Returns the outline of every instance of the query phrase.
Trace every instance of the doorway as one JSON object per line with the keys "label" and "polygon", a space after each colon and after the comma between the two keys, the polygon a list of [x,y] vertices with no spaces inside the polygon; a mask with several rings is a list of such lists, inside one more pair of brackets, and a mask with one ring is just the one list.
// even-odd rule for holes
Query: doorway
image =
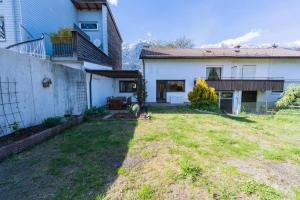
{"label": "doorway", "polygon": [[223,113],[230,113],[230,114],[232,113],[233,105],[233,93],[231,92],[220,92],[219,95],[220,95],[219,100],[220,98],[220,108]]}
{"label": "doorway", "polygon": [[159,79],[156,83],[156,99],[157,103],[166,103],[167,101],[167,81],[159,81]]}

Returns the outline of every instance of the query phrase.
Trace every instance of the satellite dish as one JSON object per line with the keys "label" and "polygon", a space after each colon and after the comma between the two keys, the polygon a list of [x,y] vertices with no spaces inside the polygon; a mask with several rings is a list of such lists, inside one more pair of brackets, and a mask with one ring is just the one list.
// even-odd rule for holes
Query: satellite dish
{"label": "satellite dish", "polygon": [[102,43],[100,39],[95,39],[93,42],[95,46],[98,46],[96,47],[100,48]]}

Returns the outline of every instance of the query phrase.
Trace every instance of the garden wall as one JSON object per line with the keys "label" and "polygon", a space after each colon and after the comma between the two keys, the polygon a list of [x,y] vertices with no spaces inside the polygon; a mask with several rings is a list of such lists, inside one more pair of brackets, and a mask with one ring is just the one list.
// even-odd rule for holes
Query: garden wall
{"label": "garden wall", "polygon": [[[0,76],[0,137],[12,132],[11,127],[12,124],[17,124],[21,127],[33,126],[39,124],[46,118],[57,116],[62,116],[66,114],[78,115],[83,113],[87,106],[87,98],[85,73],[81,70],[75,69],[52,63],[52,62],[20,54],[6,50],[0,48],[0,65],[1,69]],[[45,84],[43,86],[43,80]]]}

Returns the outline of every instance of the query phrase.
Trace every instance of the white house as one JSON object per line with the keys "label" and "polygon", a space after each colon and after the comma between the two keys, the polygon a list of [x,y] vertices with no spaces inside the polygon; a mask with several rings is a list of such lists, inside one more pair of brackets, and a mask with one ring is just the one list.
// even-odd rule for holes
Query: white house
{"label": "white house", "polygon": [[[134,80],[139,74],[137,71],[128,73],[124,75],[117,72],[122,69],[122,38],[119,30],[109,6],[106,0],[46,0],[41,2],[34,0],[0,0],[0,48],[5,48],[22,54],[26,54],[44,59],[50,59],[52,62],[64,65],[69,67],[86,71],[88,106],[101,106],[106,104],[106,98],[110,96],[133,96],[134,89],[135,85]],[[50,34],[57,32],[62,28],[72,28],[72,36],[66,39],[64,35],[56,41],[51,41]],[[106,71],[113,71],[117,74],[112,75]]]}
{"label": "white house", "polygon": [[243,108],[248,109],[256,109],[257,111],[266,107],[271,107],[285,89],[291,84],[300,84],[300,51],[295,51],[276,48],[258,49],[241,48],[211,49],[154,49],[144,48],[141,54],[141,58],[143,61],[143,71],[148,94],[147,103],[174,103],[178,104],[188,103],[188,94],[192,89],[197,79],[205,79],[210,86],[215,88],[219,97],[219,104],[222,110],[231,113],[240,113]]}

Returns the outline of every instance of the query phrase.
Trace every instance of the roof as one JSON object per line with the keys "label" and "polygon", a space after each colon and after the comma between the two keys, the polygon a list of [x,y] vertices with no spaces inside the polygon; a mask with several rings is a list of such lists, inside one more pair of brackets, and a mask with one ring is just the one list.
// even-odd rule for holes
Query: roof
{"label": "roof", "polygon": [[205,59],[214,58],[300,58],[300,51],[291,50],[278,48],[210,48],[188,49],[158,49],[144,48],[141,53],[140,58],[143,59],[202,59],[207,58]]}
{"label": "roof", "polygon": [[121,34],[115,20],[109,5],[107,1],[108,0],[71,0],[75,7],[80,10],[85,9],[91,10],[94,9],[98,10],[102,8],[102,4],[105,4],[103,5],[107,6],[109,14],[111,17],[118,34],[121,40],[123,41]]}
{"label": "roof", "polygon": [[135,70],[96,70],[86,69],[86,72],[93,74],[94,74],[111,78],[140,78],[142,76],[140,72],[141,71]]}

